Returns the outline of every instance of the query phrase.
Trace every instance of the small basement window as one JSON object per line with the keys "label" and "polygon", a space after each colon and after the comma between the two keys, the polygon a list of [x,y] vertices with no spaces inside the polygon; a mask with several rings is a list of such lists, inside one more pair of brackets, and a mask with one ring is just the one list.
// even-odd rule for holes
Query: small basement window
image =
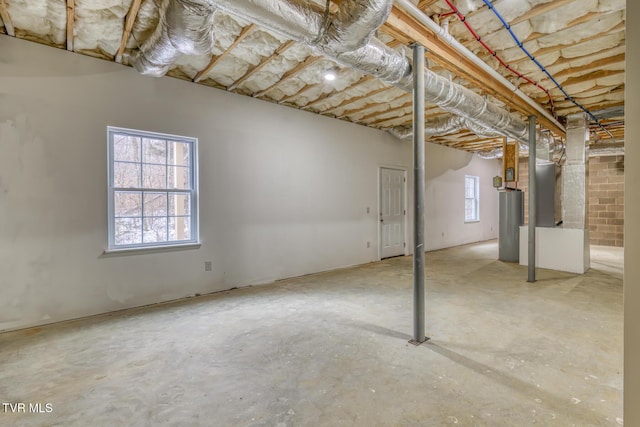
{"label": "small basement window", "polygon": [[466,175],[465,178],[465,222],[475,222],[479,221],[479,176],[470,176]]}
{"label": "small basement window", "polygon": [[198,242],[197,158],[197,139],[193,138],[111,127],[108,127],[108,183],[109,249],[114,250],[192,244]]}

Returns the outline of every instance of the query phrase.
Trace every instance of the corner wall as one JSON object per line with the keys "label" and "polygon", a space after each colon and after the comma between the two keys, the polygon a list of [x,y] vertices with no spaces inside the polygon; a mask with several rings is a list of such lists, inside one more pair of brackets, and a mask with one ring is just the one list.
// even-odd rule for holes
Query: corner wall
{"label": "corner wall", "polygon": [[[411,144],[402,143],[384,132],[170,78],[156,79],[139,75],[132,68],[0,35],[0,289],[0,331],[27,327],[202,294],[370,262],[378,260],[378,173],[380,165],[406,168],[408,179],[407,195],[412,193]],[[107,125],[195,137],[199,139],[200,222],[201,248],[144,252],[116,256],[103,254],[107,244],[106,129]],[[431,199],[437,211],[427,211],[427,224],[439,224],[462,213],[464,170],[483,172],[484,164],[467,153],[429,145],[428,188],[449,185],[459,193],[453,206],[441,202],[447,191]],[[445,242],[454,245],[492,237],[477,224]],[[213,271],[204,272],[204,261],[212,261]],[[491,211],[481,212],[482,218],[490,219]],[[407,224],[412,224],[410,203]]]}
{"label": "corner wall", "polygon": [[[485,160],[466,152],[435,144],[427,143],[426,150],[426,175],[425,216],[425,243],[428,251],[469,243],[498,238],[498,219],[499,215],[498,192],[493,186],[493,177],[500,174],[501,160]],[[480,196],[479,200],[480,210],[480,222],[464,223],[464,179],[465,175],[479,176]]]}
{"label": "corner wall", "polygon": [[[640,134],[640,81],[636,78],[640,73],[640,43],[627,43],[626,72],[627,77],[625,91],[625,159],[626,163],[625,178],[626,189],[625,194],[625,249],[624,283],[624,423],[628,426],[640,426],[640,406],[637,401],[640,394],[640,326],[640,266],[640,220],[640,192],[633,188],[640,180],[640,147],[636,142]],[[636,1],[627,1],[627,23],[636,23],[640,16],[640,3]],[[626,25],[627,40],[640,40],[640,27],[636,25]]]}

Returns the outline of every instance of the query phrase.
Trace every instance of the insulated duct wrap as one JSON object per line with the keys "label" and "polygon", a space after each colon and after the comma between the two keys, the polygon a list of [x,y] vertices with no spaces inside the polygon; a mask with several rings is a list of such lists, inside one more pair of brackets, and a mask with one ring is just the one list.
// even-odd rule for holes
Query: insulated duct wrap
{"label": "insulated duct wrap", "polygon": [[159,9],[160,20],[154,32],[139,50],[135,52],[131,59],[132,65],[142,74],[158,77],[166,74],[171,66],[181,54],[196,55],[211,53],[214,42],[213,25],[214,10],[198,1],[182,0],[164,0]]}
{"label": "insulated duct wrap", "polygon": [[607,146],[605,145],[598,145],[589,147],[589,154],[588,152],[589,157],[614,156],[624,156],[625,152],[624,145]]}
{"label": "insulated duct wrap", "polygon": [[[425,122],[425,137],[438,135],[439,136],[450,134],[465,129],[467,129],[480,136],[487,137],[498,137],[503,135],[499,132],[483,127],[461,116],[454,115],[438,116]],[[409,127],[399,126],[389,130],[389,132],[399,139],[410,139],[413,135],[413,130]]]}
{"label": "insulated duct wrap", "polygon": [[[403,55],[389,47],[376,38],[371,37],[378,27],[372,27],[367,31],[363,30],[365,25],[381,25],[387,18],[393,4],[393,0],[375,1],[371,0],[347,1],[340,8],[338,15],[325,18],[325,11],[314,5],[301,0],[249,0],[241,2],[230,0],[203,0],[212,7],[255,23],[264,28],[283,35],[296,42],[303,43],[340,64],[374,76],[390,84],[398,84],[404,79],[403,90],[412,91],[411,67],[408,60]],[[347,43],[350,48],[339,45],[347,34],[357,37]],[[347,12],[344,8],[347,4],[352,8],[356,8],[355,12]],[[348,22],[347,18],[362,20],[357,22]],[[372,6],[373,13],[363,11]]]}
{"label": "insulated duct wrap", "polygon": [[475,154],[482,159],[489,160],[502,158],[503,154],[503,148],[496,148],[488,151],[476,152]]}
{"label": "insulated duct wrap", "polygon": [[[180,54],[201,54],[210,49],[213,41],[212,27],[213,13],[217,9],[283,35],[289,39],[306,44],[331,60],[377,78],[408,92],[413,89],[411,66],[406,57],[372,36],[377,29],[388,18],[394,0],[342,0],[337,13],[332,15],[318,5],[302,0],[199,0],[164,0],[161,9],[161,21],[154,34],[142,47],[132,64],[142,73],[157,76],[164,74]],[[467,88],[435,73],[425,68],[425,100],[436,104],[444,110],[463,117],[475,125],[474,130],[489,129],[493,135],[504,135],[528,144],[528,128],[527,123]],[[551,137],[538,131],[537,139],[553,147],[553,141]]]}
{"label": "insulated duct wrap", "polygon": [[327,52],[332,51],[336,54],[357,50],[366,45],[373,37],[376,31],[387,19],[391,11],[393,5],[393,1],[385,0],[343,0],[339,5],[339,9],[335,17],[331,20],[324,37],[319,43],[324,45]]}

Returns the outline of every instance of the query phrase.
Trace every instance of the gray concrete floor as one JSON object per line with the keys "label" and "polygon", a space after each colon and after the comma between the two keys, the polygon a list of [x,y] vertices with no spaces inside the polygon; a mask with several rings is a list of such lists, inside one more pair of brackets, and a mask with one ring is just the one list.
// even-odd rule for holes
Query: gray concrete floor
{"label": "gray concrete floor", "polygon": [[174,303],[0,335],[0,397],[4,403],[43,403],[42,413],[15,413],[0,407],[0,425],[13,426],[383,426],[613,426],[622,424],[622,250],[598,247],[592,249],[593,268],[584,276],[539,269],[537,284],[526,283],[526,267],[497,261],[497,242],[487,242],[427,253],[427,333],[432,340],[418,347],[410,345],[412,318],[412,258],[397,258],[358,267],[282,281],[272,285],[234,290]]}

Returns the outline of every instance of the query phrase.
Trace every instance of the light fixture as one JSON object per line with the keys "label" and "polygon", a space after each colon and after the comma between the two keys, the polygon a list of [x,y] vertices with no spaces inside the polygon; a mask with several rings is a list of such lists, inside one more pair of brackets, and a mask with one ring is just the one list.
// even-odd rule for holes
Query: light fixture
{"label": "light fixture", "polygon": [[326,81],[332,81],[336,80],[338,71],[338,69],[334,67],[329,69],[324,72],[324,76],[323,76]]}

